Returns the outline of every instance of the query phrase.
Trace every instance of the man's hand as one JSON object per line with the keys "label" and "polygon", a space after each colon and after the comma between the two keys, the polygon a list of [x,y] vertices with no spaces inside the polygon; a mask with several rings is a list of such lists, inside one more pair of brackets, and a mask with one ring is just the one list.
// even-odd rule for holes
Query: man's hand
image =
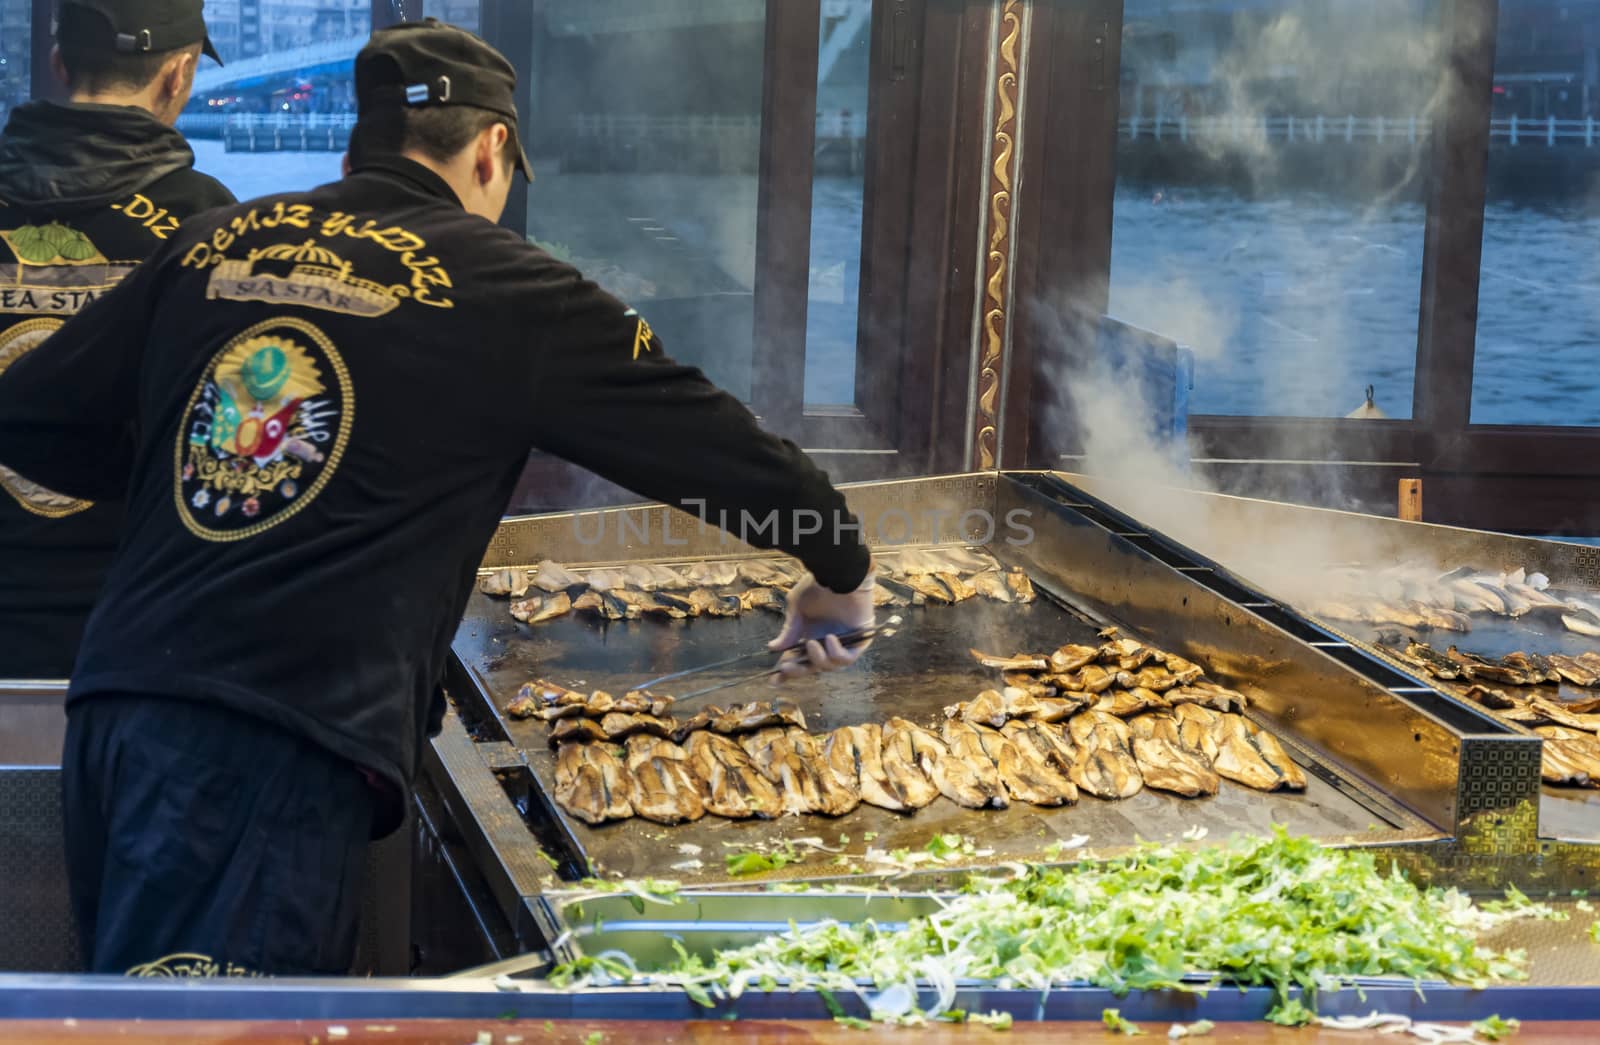
{"label": "man's hand", "polygon": [[839,634],[872,627],[875,623],[874,597],[875,566],[854,592],[839,594],[819,585],[809,573],[789,593],[784,627],[779,636],[768,645],[770,650],[780,650],[804,641],[804,658],[797,649],[785,653],[776,668],[780,682],[817,672],[837,670],[854,664],[871,644],[870,639],[847,647],[836,638]]}

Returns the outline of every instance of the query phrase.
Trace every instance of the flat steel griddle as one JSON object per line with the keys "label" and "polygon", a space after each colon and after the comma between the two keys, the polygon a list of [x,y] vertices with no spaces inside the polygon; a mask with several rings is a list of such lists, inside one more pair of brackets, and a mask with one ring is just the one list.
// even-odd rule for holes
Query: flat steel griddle
{"label": "flat steel griddle", "polygon": [[[780,618],[760,611],[736,618],[602,623],[573,617],[529,627],[511,620],[505,601],[474,594],[453,648],[475,692],[454,694],[470,727],[477,713],[493,717],[478,727],[504,736],[525,759],[536,785],[527,811],[544,840],[564,846],[573,865],[613,875],[673,877],[689,884],[725,881],[724,856],[731,848],[747,849],[807,835],[835,845],[840,835],[848,836],[847,852],[922,848],[938,832],[960,833],[995,851],[992,860],[1038,857],[1051,842],[1088,834],[1092,846],[1129,845],[1141,840],[1168,840],[1201,826],[1213,837],[1263,831],[1276,824],[1317,837],[1386,837],[1379,832],[1416,827],[1403,816],[1381,815],[1351,796],[1360,792],[1330,767],[1311,763],[1310,788],[1303,794],[1264,794],[1227,781],[1215,799],[1188,800],[1145,790],[1130,800],[1106,802],[1085,795],[1077,805],[1045,810],[1019,803],[1004,811],[968,811],[942,799],[908,817],[864,805],[845,817],[793,816],[772,820],[730,821],[708,815],[698,822],[670,827],[635,819],[592,827],[566,814],[553,800],[555,759],[543,721],[514,721],[503,710],[521,684],[537,676],[575,689],[623,692],[634,682],[757,648],[776,634]],[[1007,605],[976,598],[959,605],[895,610],[904,620],[898,635],[873,645],[854,669],[785,687],[783,692],[803,707],[811,733],[901,715],[929,727],[941,720],[943,707],[998,684],[998,674],[974,662],[969,646],[1000,653],[1053,649],[1066,642],[1095,643],[1098,625],[1044,597],[1029,606]],[[691,707],[767,698],[776,691],[759,683],[696,700]],[[678,846],[700,846],[701,870],[670,869],[687,857]],[[817,876],[826,863],[813,856],[791,873]],[[707,686],[730,674],[696,676],[693,687]]]}

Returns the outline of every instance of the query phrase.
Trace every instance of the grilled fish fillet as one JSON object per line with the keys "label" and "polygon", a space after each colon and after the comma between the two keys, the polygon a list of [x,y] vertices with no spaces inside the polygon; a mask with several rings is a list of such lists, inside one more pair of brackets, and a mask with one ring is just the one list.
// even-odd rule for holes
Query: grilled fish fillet
{"label": "grilled fish fillet", "polygon": [[[840,788],[818,753],[801,738],[809,739],[807,734],[797,729],[783,730],[773,727],[745,737],[744,747],[765,776],[775,785],[785,812],[799,814],[812,813],[838,816],[859,804],[859,796],[845,792]],[[797,739],[802,745],[797,749]]]}
{"label": "grilled fish fillet", "polygon": [[675,824],[697,820],[705,814],[705,807],[701,792],[703,784],[691,771],[687,753],[670,741],[635,735],[628,740],[626,762],[632,781],[630,799],[635,815],[658,823]]}
{"label": "grilled fish fillet", "polygon": [[1004,603],[1015,603],[1015,596],[1006,583],[1003,575],[995,570],[975,574],[972,578],[972,584],[980,596]]}
{"label": "grilled fish fillet", "polygon": [[1014,747],[1025,763],[1040,770],[1039,777],[1047,782],[1050,789],[1060,796],[1062,801],[1070,804],[1078,801],[1078,790],[1071,781],[1070,776],[1075,759],[1063,751],[1056,741],[1043,732],[1039,723],[1014,720],[1004,726],[1001,733]]}
{"label": "grilled fish fillet", "polygon": [[1002,680],[1006,688],[1022,690],[1037,698],[1056,696],[1059,687],[1048,681],[1049,676],[1042,677],[1026,671],[1003,671]]}
{"label": "grilled fish fillet", "polygon": [[1095,662],[1098,652],[1097,648],[1082,645],[1068,644],[1059,648],[1049,656],[1049,670],[1054,673],[1061,674],[1078,671],[1087,665]]}
{"label": "grilled fish fillet", "polygon": [[581,742],[602,742],[608,739],[606,731],[599,721],[583,717],[564,719],[556,723],[549,733],[548,740],[553,747],[568,741]]}
{"label": "grilled fish fillet", "polygon": [[858,807],[862,801],[858,777],[850,781],[833,772],[825,751],[823,739],[791,726],[786,732],[786,737],[795,756],[800,760],[816,775],[823,813],[832,816],[844,815]]}
{"label": "grilled fish fillet", "polygon": [[566,592],[572,589],[582,587],[586,584],[582,578],[568,571],[559,564],[549,560],[544,560],[537,564],[531,580],[532,586],[548,593]]}
{"label": "grilled fish fillet", "polygon": [[1222,715],[1217,757],[1213,766],[1221,775],[1260,790],[1304,790],[1307,784],[1303,771],[1294,763],[1273,736],[1237,714]]}
{"label": "grilled fish fillet", "polygon": [[1142,688],[1136,688],[1127,690],[1108,691],[1102,694],[1097,702],[1092,706],[1093,710],[1099,711],[1121,718],[1128,718],[1146,711],[1165,708],[1170,706],[1161,694]]}
{"label": "grilled fish fillet", "polygon": [[792,577],[784,570],[771,561],[763,560],[751,560],[740,563],[737,568],[737,578],[752,587],[765,588],[779,587],[786,588],[792,585],[797,578]]}
{"label": "grilled fish fillet", "polygon": [[841,784],[858,792],[862,801],[870,805],[902,813],[910,808],[896,781],[890,778],[883,766],[882,731],[876,724],[840,727],[829,734],[823,745],[825,757],[834,776]]}
{"label": "grilled fish fillet", "polygon": [[631,784],[624,767],[607,744],[566,743],[558,746],[555,796],[558,803],[571,814],[588,823],[594,824],[631,817],[634,812],[629,797]]}
{"label": "grilled fish fillet", "polygon": [[900,717],[891,717],[884,725],[881,736],[882,764],[885,773],[892,783],[895,792],[909,808],[921,808],[931,803],[941,793],[930,773],[925,771],[926,753],[922,745],[921,736],[925,731]]}
{"label": "grilled fish fillet", "polygon": [[529,584],[527,571],[522,570],[502,569],[486,575],[479,580],[478,587],[479,591],[489,596],[519,598],[526,594]]}
{"label": "grilled fish fillet", "polygon": [[997,728],[1005,723],[1008,717],[1005,698],[999,691],[987,690],[981,692],[970,701],[962,702],[946,707],[945,714],[947,718],[958,718],[967,723],[989,725]]}
{"label": "grilled fish fillet", "polygon": [[977,588],[954,573],[941,571],[931,575],[936,579],[949,591],[952,601],[958,603],[976,597],[978,593]]}
{"label": "grilled fish fillet", "polygon": [[1143,689],[1159,693],[1172,689],[1181,684],[1179,678],[1164,667],[1154,666],[1147,666],[1136,672],[1119,671],[1116,676],[1116,684],[1126,689]]}
{"label": "grilled fish fillet", "polygon": [[743,610],[759,609],[779,614],[786,612],[786,600],[782,593],[769,587],[755,587],[740,593],[738,597]]}
{"label": "grilled fish fillet", "polygon": [[1006,656],[985,653],[972,648],[969,653],[984,667],[1005,671],[1021,671],[1042,672],[1049,669],[1049,662],[1047,657],[1031,654],[1017,654]]}
{"label": "grilled fish fillet", "polygon": [[1036,595],[1034,588],[1030,580],[1022,570],[1011,570],[1006,575],[1006,582],[1017,602],[1026,604],[1035,601]]}
{"label": "grilled fish fillet", "polygon": [[640,734],[662,738],[671,738],[677,724],[673,719],[644,714],[620,712],[605,714],[600,720],[600,724],[608,739],[615,741],[625,739]]}
{"label": "grilled fish fillet", "polygon": [[1575,658],[1562,655],[1552,655],[1548,658],[1552,666],[1561,677],[1573,685],[1586,688],[1600,686],[1600,663],[1588,663],[1590,657],[1600,662],[1600,656],[1587,653]]}
{"label": "grilled fish fillet", "polygon": [[1122,671],[1136,671],[1160,655],[1160,651],[1132,639],[1122,638],[1113,638],[1104,644],[1097,652],[1097,658],[1100,663],[1109,666],[1113,666]]}
{"label": "grilled fish fillet", "polygon": [[702,794],[706,810],[718,816],[731,819],[770,818],[778,816],[783,807],[781,798],[744,749],[727,737],[707,732],[697,732],[690,736],[685,749],[695,776],[704,783]]}
{"label": "grilled fish fillet", "polygon": [[[985,804],[1001,806],[1008,803],[1004,796],[1012,795],[998,766],[985,750],[978,728],[964,722],[951,720],[942,725],[942,740],[951,760],[961,763],[967,772],[963,773],[948,766],[941,767],[941,772],[953,782],[958,775],[967,785],[966,791],[969,797],[975,799],[978,794],[990,796]],[[965,806],[970,803],[953,798]]]}
{"label": "grilled fish fillet", "polygon": [[1142,774],[1132,753],[1127,725],[1118,718],[1095,710],[1088,710],[1074,717],[1068,724],[1070,734],[1076,746],[1076,758],[1071,776],[1072,781],[1082,790],[1103,799],[1124,799],[1136,794],[1143,786]]}
{"label": "grilled fish fillet", "polygon": [[908,764],[932,784],[933,794],[929,795],[926,788],[918,788],[917,798],[926,798],[925,804],[940,794],[958,805],[968,808],[1005,808],[1009,803],[1003,785],[980,774],[958,757],[933,733],[903,719],[890,719],[894,734],[894,756],[897,764]]}
{"label": "grilled fish fillet", "polygon": [[1070,785],[1041,762],[1029,758],[1003,734],[987,727],[973,727],[977,733],[982,750],[999,771],[1001,779],[1011,797],[1038,806],[1058,806],[1066,801]]}
{"label": "grilled fish fillet", "polygon": [[1183,750],[1201,757],[1207,765],[1213,765],[1219,751],[1218,738],[1222,715],[1197,703],[1175,705],[1170,714],[1178,734],[1178,743]]}
{"label": "grilled fish fillet", "polygon": [[1546,783],[1600,788],[1600,740],[1593,735],[1558,726],[1541,726],[1533,730],[1543,738],[1541,774]]}
{"label": "grilled fish fillet", "polygon": [[803,730],[807,727],[804,714],[793,702],[780,698],[769,702],[759,701],[737,706],[718,716],[711,722],[709,728],[716,732],[726,734],[737,734],[777,727],[794,726]]}
{"label": "grilled fish fillet", "polygon": [[1133,753],[1147,787],[1174,793],[1187,797],[1216,794],[1220,786],[1220,777],[1202,756],[1185,749],[1182,745],[1175,721],[1167,715],[1156,713],[1138,716],[1129,722]]}
{"label": "grilled fish fillet", "polygon": [[684,571],[685,579],[694,585],[711,588],[725,587],[733,584],[739,579],[739,564],[735,562],[700,562],[692,565]]}

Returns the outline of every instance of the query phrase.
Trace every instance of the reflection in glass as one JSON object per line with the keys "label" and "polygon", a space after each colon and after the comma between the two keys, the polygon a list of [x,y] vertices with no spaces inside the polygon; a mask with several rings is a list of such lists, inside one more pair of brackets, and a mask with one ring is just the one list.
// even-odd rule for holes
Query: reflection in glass
{"label": "reflection in glass", "polygon": [[584,274],[640,310],[675,359],[702,367],[713,381],[748,401],[754,384],[754,310],[757,184],[760,150],[766,0],[651,0],[598,4],[585,0],[551,0],[539,31],[532,68],[536,126],[529,149],[538,175],[528,194],[528,233],[547,250],[574,263]]}
{"label": "reflection in glass", "polygon": [[356,110],[353,87],[353,58],[371,32],[371,0],[208,0],[204,7],[208,30],[226,64],[221,68],[203,59],[197,72],[193,97],[178,125],[194,147],[198,168],[222,181],[241,199],[308,188],[337,179]]}
{"label": "reflection in glass", "polygon": [[30,97],[32,0],[0,0],[0,127],[13,107],[27,101]]}
{"label": "reflection in glass", "polygon": [[863,169],[869,90],[871,0],[835,0],[822,5],[818,77],[815,170],[813,189],[804,399],[806,404],[854,404],[864,189]]}
{"label": "reflection in glass", "polygon": [[1594,188],[1600,171],[1600,67],[1595,56],[1600,39],[1600,9],[1587,5],[1501,4],[1493,92],[1489,177],[1480,279],[1480,300],[1473,374],[1472,423],[1600,427],[1600,210]]}
{"label": "reflection in glass", "polygon": [[1342,417],[1363,403],[1365,386],[1375,386],[1377,406],[1390,417],[1411,415],[1425,214],[1421,199],[1430,115],[1444,71],[1436,59],[1440,35],[1438,5],[1424,0],[1292,0],[1266,5],[1227,0],[1126,0],[1110,310],[1119,319],[1176,340],[1196,352],[1192,413]]}

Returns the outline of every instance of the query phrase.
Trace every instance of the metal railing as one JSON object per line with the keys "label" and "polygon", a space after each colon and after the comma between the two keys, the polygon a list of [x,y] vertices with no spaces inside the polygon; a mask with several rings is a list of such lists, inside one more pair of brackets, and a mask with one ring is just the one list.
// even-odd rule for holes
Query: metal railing
{"label": "metal railing", "polygon": [[[682,115],[662,116],[603,114],[579,114],[570,117],[570,125],[577,136],[585,138],[678,139],[714,138],[732,135],[760,136],[760,118],[753,115]],[[867,114],[843,111],[817,112],[817,138],[863,140],[866,136]]]}
{"label": "metal railing", "polygon": [[[1315,115],[1267,117],[1221,116],[1136,117],[1119,120],[1119,139],[1126,141],[1150,140],[1154,141],[1224,143],[1300,143],[1315,144],[1342,143],[1415,144],[1426,140],[1433,133],[1430,119],[1419,116],[1393,118]],[[1561,120],[1555,118],[1533,119],[1512,117],[1491,120],[1491,141],[1511,146],[1534,145],[1580,145],[1585,148],[1595,148],[1600,121],[1593,118]]]}

